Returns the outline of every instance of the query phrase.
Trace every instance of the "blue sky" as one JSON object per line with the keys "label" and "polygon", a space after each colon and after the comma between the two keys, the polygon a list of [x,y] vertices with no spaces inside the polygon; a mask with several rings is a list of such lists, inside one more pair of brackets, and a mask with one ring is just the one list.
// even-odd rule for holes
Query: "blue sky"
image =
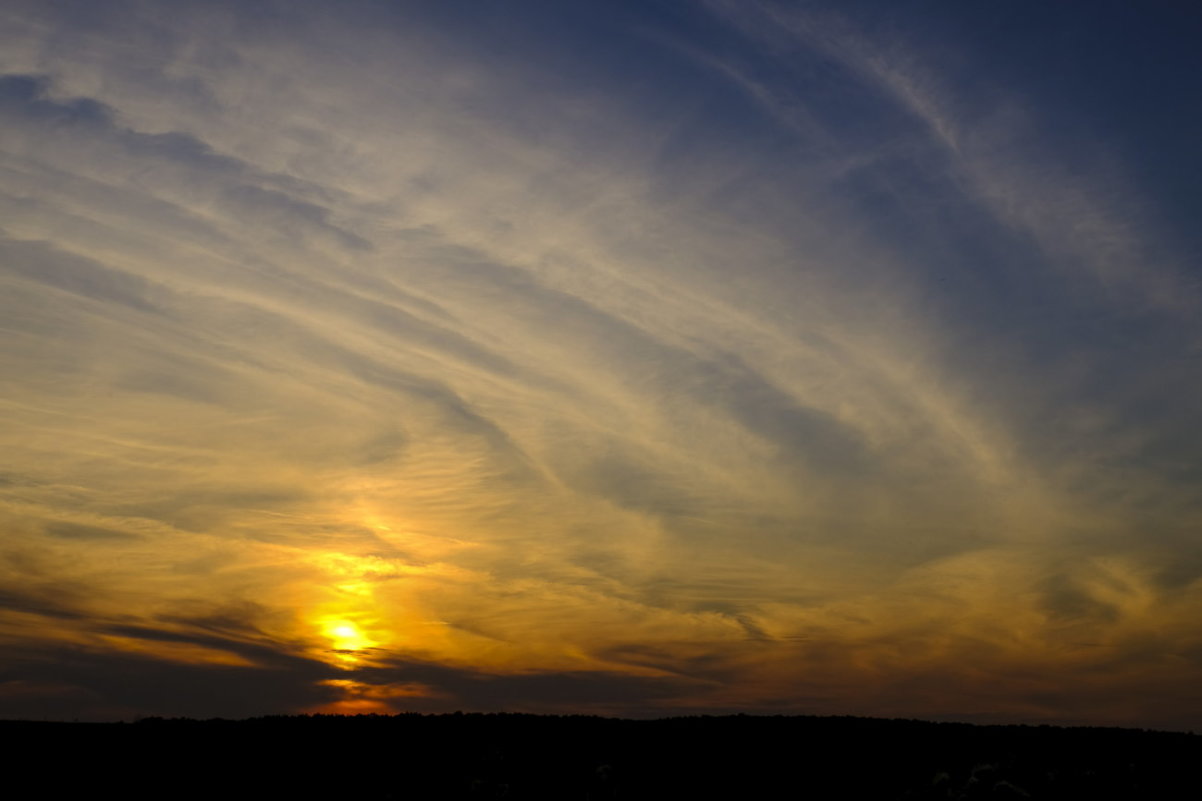
{"label": "blue sky", "polygon": [[0,11],[0,377],[0,716],[70,718],[465,709],[655,715],[700,712],[859,714],[947,719],[1196,727],[1202,600],[1199,237],[1198,13],[1187,4],[623,2],[6,3]]}

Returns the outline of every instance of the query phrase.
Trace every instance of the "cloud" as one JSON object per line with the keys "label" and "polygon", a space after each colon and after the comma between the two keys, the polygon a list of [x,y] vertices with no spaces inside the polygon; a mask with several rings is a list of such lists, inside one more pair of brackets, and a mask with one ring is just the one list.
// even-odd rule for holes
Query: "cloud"
{"label": "cloud", "polygon": [[[37,656],[38,678],[0,679],[0,714],[9,719],[38,719],[129,720],[154,715],[207,719],[215,717],[240,718],[272,714],[281,709],[300,708],[337,697],[335,692],[319,682],[324,671],[310,664],[291,665],[284,669],[265,669],[207,664],[189,664],[118,653],[100,654],[61,650]],[[19,667],[32,658],[30,654],[12,654],[7,660]]]}
{"label": "cloud", "polygon": [[[686,31],[646,18],[638,36],[619,24],[588,34],[551,14],[562,40],[549,41],[518,12],[498,35],[417,7],[189,3],[169,15],[119,1],[82,15],[72,3],[11,4],[0,55],[2,314],[13,337],[0,354],[8,386],[0,449],[0,503],[5,527],[4,636],[31,655],[10,674],[13,697],[60,695],[96,710],[199,709],[213,698],[167,702],[185,678],[235,688],[227,710],[325,708],[326,703],[620,710],[781,708],[1055,717],[1057,705],[1138,687],[1141,666],[1176,687],[1193,668],[1165,668],[1148,633],[1165,625],[1186,643],[1197,583],[1189,554],[1198,511],[1189,464],[1197,449],[1191,293],[1174,249],[1111,171],[1084,178],[1048,168],[1039,108],[1008,116],[1010,92],[986,110],[905,24],[888,37],[850,16],[716,3]],[[83,665],[151,671],[154,697],[85,682]],[[1117,702],[1097,707],[1097,720],[1163,712]],[[626,57],[570,58],[575,43],[600,54],[620,42]],[[1098,677],[1076,696],[1064,677],[1088,667]],[[284,675],[281,691],[253,702],[253,688]],[[59,663],[34,690],[33,673]]]}

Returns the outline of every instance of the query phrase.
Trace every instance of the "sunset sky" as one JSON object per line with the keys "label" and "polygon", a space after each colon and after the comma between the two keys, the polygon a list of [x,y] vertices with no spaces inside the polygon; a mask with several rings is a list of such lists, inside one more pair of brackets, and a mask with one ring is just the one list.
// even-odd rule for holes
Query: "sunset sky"
{"label": "sunset sky", "polygon": [[0,717],[99,720],[282,713],[495,710],[650,717],[694,713],[822,714],[1202,729],[1202,47],[1202,10],[1188,2],[577,0],[0,0]]}

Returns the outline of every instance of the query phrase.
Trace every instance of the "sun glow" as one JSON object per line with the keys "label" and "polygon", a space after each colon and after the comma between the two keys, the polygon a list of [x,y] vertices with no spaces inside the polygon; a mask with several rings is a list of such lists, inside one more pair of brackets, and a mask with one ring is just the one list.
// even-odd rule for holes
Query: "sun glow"
{"label": "sun glow", "polygon": [[324,634],[330,639],[334,650],[342,652],[354,652],[373,647],[377,644],[358,626],[352,622],[344,620],[327,620],[323,626]]}
{"label": "sun glow", "polygon": [[361,665],[370,651],[379,647],[390,638],[381,625],[372,580],[382,572],[378,559],[362,558],[344,554],[332,553],[319,555],[313,559],[335,583],[326,586],[324,593],[326,597],[308,620],[324,642],[320,650],[322,659],[341,667],[353,667]]}

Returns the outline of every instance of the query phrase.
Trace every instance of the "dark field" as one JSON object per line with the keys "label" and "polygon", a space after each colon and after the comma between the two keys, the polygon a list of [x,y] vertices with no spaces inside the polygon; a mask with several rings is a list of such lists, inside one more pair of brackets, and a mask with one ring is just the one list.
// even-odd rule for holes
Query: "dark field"
{"label": "dark field", "polygon": [[779,799],[1159,799],[1197,797],[1197,768],[1202,765],[1202,736],[1121,729],[993,726],[854,718],[778,717],[697,717],[642,721],[581,717],[458,714],[444,715],[273,717],[240,721],[146,720],[135,723],[56,723],[0,721],[0,735],[4,736],[5,798],[75,799],[114,794],[116,798],[409,799]]}

